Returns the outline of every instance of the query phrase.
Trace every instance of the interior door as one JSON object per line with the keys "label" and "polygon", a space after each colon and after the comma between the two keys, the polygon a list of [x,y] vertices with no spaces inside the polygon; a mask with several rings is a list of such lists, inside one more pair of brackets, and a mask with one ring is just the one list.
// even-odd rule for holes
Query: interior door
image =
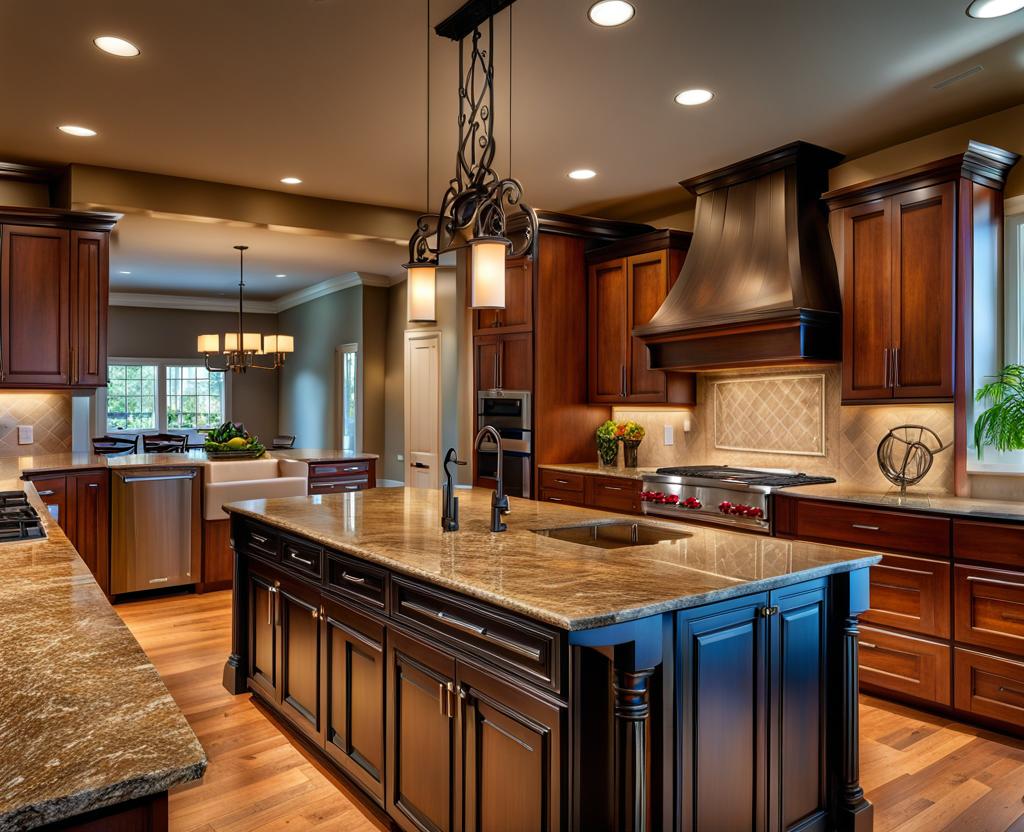
{"label": "interior door", "polygon": [[405,421],[407,485],[411,487],[439,488],[440,432],[440,389],[439,360],[440,334],[436,332],[426,333],[408,332],[406,341],[405,380]]}
{"label": "interior door", "polygon": [[589,380],[590,400],[597,402],[611,402],[623,400],[626,395],[629,342],[630,336],[627,324],[627,271],[625,258],[593,265],[589,268],[589,355],[590,359]]}
{"label": "interior door", "polygon": [[[648,323],[663,303],[668,293],[669,283],[668,252],[664,250],[628,258],[628,317],[630,334],[634,327]],[[667,398],[667,378],[665,372],[649,369],[649,352],[642,340],[630,335],[629,367],[628,376],[628,396],[631,401],[644,402],[664,402]]]}
{"label": "interior door", "polygon": [[951,183],[917,189],[893,196],[893,244],[892,248],[894,337],[893,341],[897,351],[894,357],[893,384],[896,398],[949,398],[953,397],[954,339],[955,304],[954,299],[954,265],[955,185]]}

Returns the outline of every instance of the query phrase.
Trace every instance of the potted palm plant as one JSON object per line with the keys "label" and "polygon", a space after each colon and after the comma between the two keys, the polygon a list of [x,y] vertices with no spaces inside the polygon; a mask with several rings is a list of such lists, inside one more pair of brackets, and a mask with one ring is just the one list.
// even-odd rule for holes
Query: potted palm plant
{"label": "potted palm plant", "polygon": [[984,446],[991,445],[1001,451],[1007,451],[1024,449],[1024,366],[1017,364],[1008,364],[991,381],[983,386],[975,393],[977,403],[989,402],[990,406],[977,417],[974,428],[974,438],[978,459],[982,458]]}

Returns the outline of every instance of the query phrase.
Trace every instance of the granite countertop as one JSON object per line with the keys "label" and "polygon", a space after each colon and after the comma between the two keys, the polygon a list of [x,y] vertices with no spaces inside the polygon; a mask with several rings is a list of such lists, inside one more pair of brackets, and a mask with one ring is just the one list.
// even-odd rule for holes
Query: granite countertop
{"label": "granite countertop", "polygon": [[1,490],[26,490],[45,523],[48,537],[42,541],[0,544],[5,576],[0,588],[0,770],[0,831],[29,829],[98,808],[157,793],[204,775],[207,759],[201,745],[152,664],[93,579],[92,574],[26,482],[0,478]]}
{"label": "granite countertop", "polygon": [[647,474],[655,473],[656,468],[648,467],[629,468],[621,467],[609,467],[594,463],[578,463],[546,464],[538,465],[538,468],[592,476],[606,476],[640,480]]}
{"label": "granite countertop", "polygon": [[[394,487],[347,494],[248,501],[225,505],[227,511],[239,513],[404,573],[568,630],[587,629],[778,587],[799,580],[870,566],[881,558],[871,553],[831,546],[740,533],[669,521],[663,522],[511,497],[507,532],[493,535],[489,530],[491,492],[481,489],[459,490],[461,531],[444,534],[440,528],[440,491]],[[610,551],[535,534],[530,530],[618,520],[630,523],[641,522],[686,534],[682,540]]]}
{"label": "granite countertop", "polygon": [[879,508],[962,516],[968,518],[982,520],[987,519],[1024,522],[1024,502],[977,499],[934,493],[910,488],[906,497],[902,497],[897,488],[886,492],[874,492],[833,483],[794,487],[781,490],[777,493],[793,497],[828,500],[861,504]]}

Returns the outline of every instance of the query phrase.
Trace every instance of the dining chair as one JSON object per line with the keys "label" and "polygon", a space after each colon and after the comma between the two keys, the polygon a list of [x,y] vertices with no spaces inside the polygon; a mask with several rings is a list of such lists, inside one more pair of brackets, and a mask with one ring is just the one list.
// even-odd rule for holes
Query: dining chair
{"label": "dining chair", "polygon": [[272,449],[289,449],[294,448],[296,437],[295,435],[281,434],[282,435],[275,436],[272,441]]}
{"label": "dining chair", "polygon": [[138,452],[138,435],[130,436],[114,436],[106,435],[92,438],[93,453],[98,455],[111,456],[134,454]]}
{"label": "dining chair", "polygon": [[188,436],[184,434],[156,433],[156,434],[142,434],[144,453],[185,453]]}

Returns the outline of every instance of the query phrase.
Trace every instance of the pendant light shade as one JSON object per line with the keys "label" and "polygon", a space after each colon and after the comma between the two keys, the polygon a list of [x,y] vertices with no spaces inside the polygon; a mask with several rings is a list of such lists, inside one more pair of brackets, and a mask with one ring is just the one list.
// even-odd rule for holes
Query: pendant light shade
{"label": "pendant light shade", "polygon": [[268,335],[264,337],[263,351],[265,354],[284,353],[290,353],[294,352],[294,340],[293,336],[285,335]]}
{"label": "pendant light shade", "polygon": [[198,337],[197,350],[201,353],[216,353],[220,351],[220,339],[218,334],[203,334]]}
{"label": "pendant light shade", "polygon": [[432,263],[410,263],[405,266],[407,273],[407,318],[409,322],[436,322],[436,266]]}
{"label": "pendant light shade", "polygon": [[511,244],[507,239],[500,237],[478,237],[470,241],[470,306],[475,309],[503,309],[505,305],[505,267],[506,253]]}

